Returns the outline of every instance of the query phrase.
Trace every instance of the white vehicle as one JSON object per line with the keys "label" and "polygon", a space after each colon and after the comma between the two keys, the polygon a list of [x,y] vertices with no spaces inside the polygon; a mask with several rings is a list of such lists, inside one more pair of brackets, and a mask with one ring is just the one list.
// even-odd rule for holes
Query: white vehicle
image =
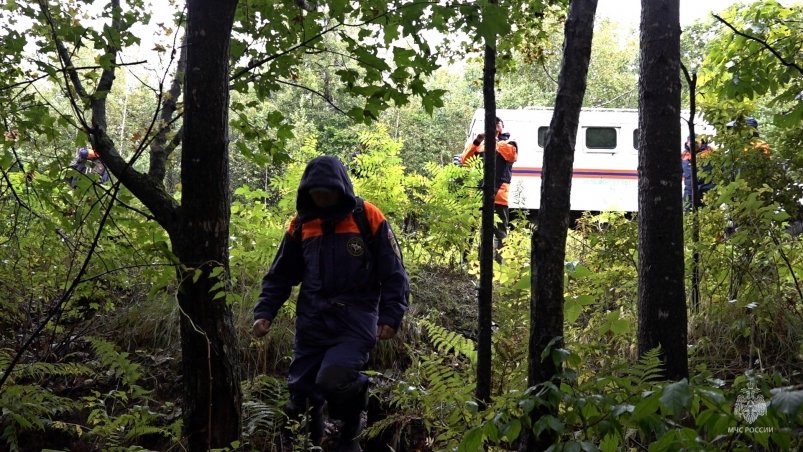
{"label": "white vehicle", "polygon": [[[638,111],[633,109],[598,109],[591,108],[580,111],[578,134],[576,141],[570,203],[572,211],[615,211],[634,212],[638,210]],[[541,178],[546,134],[553,115],[553,108],[528,108],[515,110],[499,109],[496,114],[504,123],[504,132],[510,134],[510,139],[516,141],[519,150],[518,160],[513,166],[509,196],[511,208],[526,209],[540,209]],[[480,109],[475,112],[469,131],[467,143],[479,133],[484,133],[484,110]],[[695,122],[696,134],[713,135],[714,130],[698,118]],[[679,118],[678,123],[683,139],[676,146],[680,153],[689,130],[686,122]]]}

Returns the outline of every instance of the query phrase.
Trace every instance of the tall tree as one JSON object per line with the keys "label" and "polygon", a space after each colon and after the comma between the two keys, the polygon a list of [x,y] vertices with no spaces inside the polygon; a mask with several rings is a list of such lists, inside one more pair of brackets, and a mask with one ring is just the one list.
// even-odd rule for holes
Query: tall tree
{"label": "tall tree", "polygon": [[[478,294],[478,355],[476,397],[484,407],[491,399],[492,324],[493,278],[493,235],[495,218],[494,201],[496,190],[496,109],[495,86],[496,62],[496,35],[490,32],[485,38],[483,77],[483,91],[485,150],[484,155],[480,263],[480,282]],[[486,14],[492,15],[494,10],[490,8],[498,8],[496,0],[491,0],[486,8]]]}
{"label": "tall tree", "polygon": [[[162,189],[163,159],[156,155],[149,174],[138,173],[119,154],[107,130],[104,95],[94,101],[91,126],[87,130],[104,161],[112,171],[150,210],[169,235],[174,253],[181,263],[177,268],[180,284],[178,294],[182,351],[182,374],[184,381],[184,429],[190,451],[199,451],[228,446],[240,437],[240,382],[239,355],[230,306],[218,295],[225,290],[224,282],[228,267],[228,248],[230,205],[228,181],[228,117],[229,43],[237,1],[190,0],[187,5],[186,71],[184,87],[184,113],[181,166],[182,196],[179,205]],[[105,74],[110,88],[114,75],[112,65]],[[110,50],[109,61],[116,61],[116,49]],[[164,146],[160,139],[154,150],[161,152]]]}
{"label": "tall tree", "polygon": [[230,306],[224,299],[215,299],[228,269],[228,246],[230,213],[228,140],[229,78],[229,43],[237,0],[189,0],[187,7],[187,66],[184,91],[183,147],[181,157],[182,194],[177,234],[171,235],[174,252],[183,264],[180,272],[179,305],[181,309],[182,365],[184,383],[185,431],[189,438],[190,450],[225,446],[240,436],[240,374],[238,350]]}
{"label": "tall tree", "polygon": [[[593,36],[594,20],[597,4],[597,0],[576,0],[571,3],[565,29],[564,54],[559,75],[555,106],[545,145],[540,207],[537,228],[532,238],[532,284],[528,370],[528,383],[530,387],[554,380],[560,371],[561,363],[554,349],[561,347],[563,341],[564,311],[564,267],[566,238],[569,225],[570,197],[575,145],[581,109],[586,88]],[[520,450],[544,450],[552,443],[550,434],[543,434],[537,438],[528,432],[521,443]],[[549,413],[542,409],[535,409],[530,417],[534,425],[541,416]]]}
{"label": "tall tree", "polygon": [[680,115],[680,33],[678,0],[642,0],[640,44],[639,111],[639,276],[638,311],[638,350],[640,355],[660,345],[666,378],[674,379],[688,378],[687,346],[687,314],[684,287],[684,269],[680,155],[676,145],[682,141],[678,126]]}

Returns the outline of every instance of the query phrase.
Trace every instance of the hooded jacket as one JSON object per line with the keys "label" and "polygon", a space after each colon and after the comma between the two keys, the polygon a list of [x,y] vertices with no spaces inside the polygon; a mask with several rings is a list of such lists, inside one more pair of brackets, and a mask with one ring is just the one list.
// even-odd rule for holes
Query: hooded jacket
{"label": "hooded jacket", "polygon": [[[262,290],[254,311],[255,318],[273,320],[281,306],[289,297],[293,286],[301,284],[296,307],[296,336],[305,340],[320,343],[336,341],[345,337],[375,342],[377,326],[383,324],[398,329],[407,306],[408,280],[393,232],[381,211],[369,202],[364,202],[365,213],[372,238],[367,244],[352,213],[357,203],[352,184],[342,163],[334,157],[322,156],[309,161],[298,188],[296,207],[297,214],[291,221],[272,265],[262,282]],[[314,187],[325,187],[339,191],[341,195],[338,205],[328,209],[320,209],[312,200],[309,190]],[[300,222],[300,237],[295,232]]]}

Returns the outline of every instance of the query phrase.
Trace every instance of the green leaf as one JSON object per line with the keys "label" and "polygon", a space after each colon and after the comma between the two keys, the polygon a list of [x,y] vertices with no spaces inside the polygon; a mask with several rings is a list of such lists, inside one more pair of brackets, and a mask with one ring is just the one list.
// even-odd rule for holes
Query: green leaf
{"label": "green leaf", "polygon": [[687,380],[685,378],[677,382],[672,383],[664,387],[660,399],[661,404],[668,408],[672,414],[679,415],[681,412],[689,407],[692,397],[691,390]]}
{"label": "green leaf", "polygon": [[512,421],[502,429],[502,435],[505,440],[510,441],[516,440],[518,438],[521,431],[522,427],[521,423],[519,419],[515,419]]}
{"label": "green leaf", "polygon": [[803,391],[799,390],[795,391],[790,391],[781,389],[774,393],[771,400],[770,406],[789,416],[796,416],[803,411]]}
{"label": "green leaf", "polygon": [[582,295],[580,296],[575,296],[567,298],[564,305],[564,309],[565,321],[570,324],[575,322],[579,317],[582,312],[584,306],[590,305],[594,303],[594,298],[589,295]]}
{"label": "green leaf", "polygon": [[477,451],[482,450],[483,432],[481,428],[474,428],[467,433],[463,438],[459,446],[458,451],[463,452],[473,452]]}
{"label": "green leaf", "polygon": [[559,434],[563,432],[564,428],[564,424],[557,418],[551,415],[544,415],[536,421],[533,427],[533,430],[536,435],[539,435],[547,429],[555,432]]}
{"label": "green leaf", "polygon": [[483,5],[482,14],[482,21],[478,30],[480,35],[485,39],[486,45],[490,44],[495,47],[498,36],[504,36],[510,32],[510,26],[508,18],[508,11],[502,8],[498,4],[492,3],[487,3]]}
{"label": "green leaf", "polygon": [[221,276],[224,272],[224,270],[225,270],[223,266],[215,266],[210,272],[210,278],[217,278]]}
{"label": "green leaf", "polygon": [[603,439],[600,443],[600,450],[603,452],[616,452],[619,447],[619,436],[611,433],[608,433]]}
{"label": "green leaf", "polygon": [[651,395],[645,397],[637,403],[633,413],[633,420],[640,420],[652,415],[656,414],[660,405],[660,395],[657,393],[651,393]]}

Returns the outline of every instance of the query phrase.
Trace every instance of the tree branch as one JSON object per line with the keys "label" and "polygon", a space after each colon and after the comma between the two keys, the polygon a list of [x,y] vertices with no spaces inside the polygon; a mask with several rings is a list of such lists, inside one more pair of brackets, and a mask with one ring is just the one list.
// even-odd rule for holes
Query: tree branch
{"label": "tree branch", "polygon": [[324,35],[342,26],[342,24],[338,24],[325,29],[300,43],[285,50],[258,60],[252,61],[245,67],[237,71],[230,77],[230,81],[233,81],[254,69],[259,67],[267,63],[290,53],[300,48],[305,47],[312,42],[320,38]]}
{"label": "tree branch", "polygon": [[163,100],[160,118],[160,123],[162,126],[154,138],[150,148],[151,159],[150,161],[149,176],[163,185],[166,169],[166,162],[169,156],[176,148],[180,142],[181,133],[177,134],[178,140],[174,137],[168,145],[167,139],[167,133],[174,120],[174,116],[183,85],[187,51],[186,48],[186,39],[182,43],[179,58],[177,64],[176,71],[167,94]]}
{"label": "tree branch", "polygon": [[[178,203],[161,188],[160,184],[147,175],[137,171],[131,166],[138,156],[134,156],[130,162],[125,161],[116,149],[113,141],[107,134],[106,100],[114,81],[117,56],[120,50],[119,42],[108,42],[105,51],[104,59],[114,63],[103,70],[94,92],[90,96],[86,91],[71,60],[70,55],[57,33],[55,24],[44,0],[39,0],[40,7],[50,26],[53,41],[57,49],[65,76],[65,80],[68,87],[72,85],[76,93],[83,99],[90,102],[92,114],[92,126],[88,125],[83,118],[82,110],[68,88],[67,92],[71,103],[83,127],[90,136],[94,147],[107,169],[140,200],[153,214],[157,221],[169,234],[175,231],[177,223]],[[112,29],[118,30],[122,29],[121,20],[120,0],[111,0],[112,20]]]}
{"label": "tree branch", "polygon": [[84,100],[88,100],[89,96],[84,88],[77,71],[73,65],[70,54],[59,37],[51,14],[48,8],[46,0],[38,0],[39,7],[50,28],[52,38],[56,47],[61,66],[61,71],[64,75],[65,79],[65,88],[72,107],[79,121],[84,128],[88,130],[89,128],[75,99],[70,92],[69,88],[71,85],[79,97]]}
{"label": "tree branch", "polygon": [[347,113],[340,108],[332,101],[330,97],[320,92],[309,87],[292,82],[284,80],[277,80],[278,83],[298,88],[309,92],[324,99],[333,109],[342,114],[347,115]]}
{"label": "tree branch", "polygon": [[408,7],[432,4],[436,4],[438,2],[424,1],[405,4],[394,10],[381,12],[362,22],[354,24],[348,24],[341,22],[328,28],[323,29],[318,33],[285,50],[258,60],[252,61],[245,67],[237,71],[230,77],[230,82],[240,77],[254,69],[303,47],[308,47],[309,44],[317,40],[326,34],[331,32],[341,27],[357,27],[371,24],[378,19],[392,13],[402,9]]}
{"label": "tree branch", "polygon": [[[48,77],[52,74],[43,74],[41,75],[30,79],[7,85],[0,87],[0,92],[17,87],[23,85],[29,85]],[[117,67],[128,66],[133,66],[140,65],[146,63],[143,59],[142,61],[138,61],[126,63],[119,63],[116,65]],[[70,68],[76,71],[87,70],[93,70],[100,69],[102,66],[82,66],[80,67]],[[56,68],[56,72],[65,72],[66,68],[62,69]]]}
{"label": "tree branch", "polygon": [[735,34],[754,41],[762,45],[766,49],[770,51],[784,66],[791,67],[795,69],[803,75],[803,67],[800,66],[792,61],[788,61],[774,48],[765,41],[760,38],[745,33],[737,29],[731,24],[718,15],[713,13],[712,16],[732,30]]}

